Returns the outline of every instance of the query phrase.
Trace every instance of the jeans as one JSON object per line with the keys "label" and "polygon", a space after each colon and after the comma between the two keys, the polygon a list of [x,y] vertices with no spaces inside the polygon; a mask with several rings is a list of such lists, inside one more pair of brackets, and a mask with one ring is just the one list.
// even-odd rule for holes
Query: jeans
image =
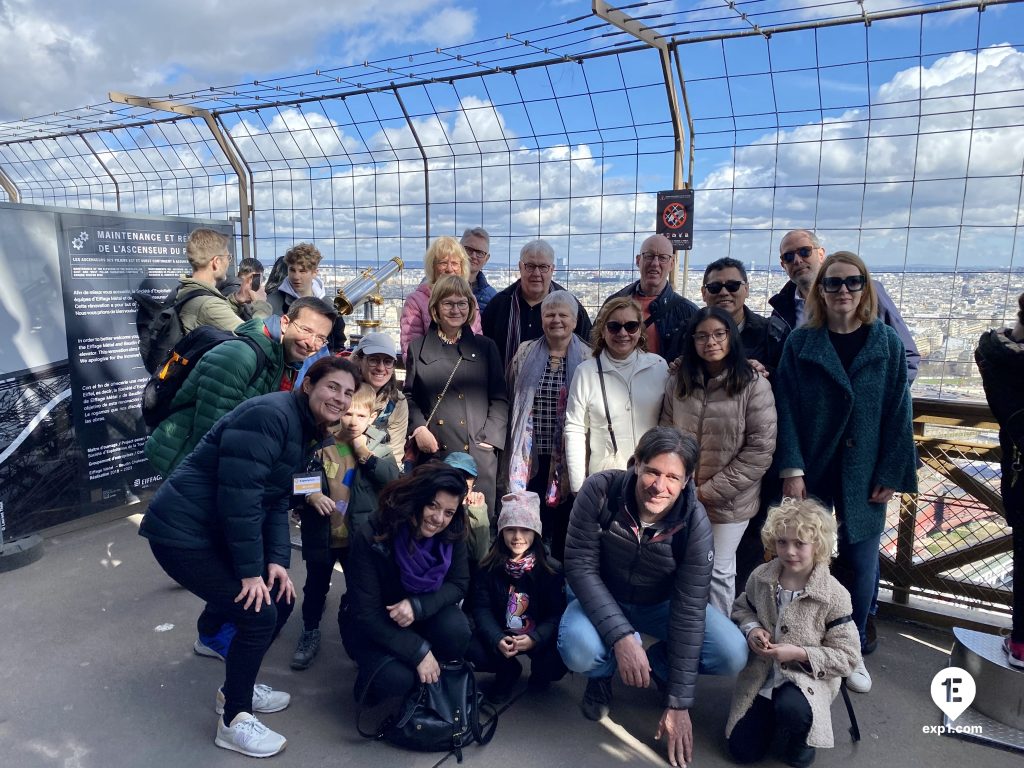
{"label": "jeans", "polygon": [[[571,670],[593,678],[611,677],[618,667],[613,649],[606,646],[581,605],[569,590],[570,601],[560,623],[558,638],[558,649],[567,667]],[[737,675],[746,664],[748,649],[744,636],[733,622],[709,604],[705,610],[705,632],[701,649],[699,670],[701,674],[720,675]],[[651,605],[619,604],[621,610],[637,632],[647,634],[661,641],[667,641],[671,607],[670,601]],[[662,642],[650,647],[648,657],[653,673],[664,681],[669,681],[669,667],[666,644]]]}
{"label": "jeans", "polygon": [[866,628],[867,618],[877,594],[880,569],[879,560],[880,534],[854,544],[848,543],[841,529],[838,541],[838,556],[833,565],[833,573],[836,578],[850,593],[852,605],[852,617],[858,629],[862,650],[866,642]]}
{"label": "jeans", "polygon": [[277,602],[281,585],[277,584],[272,594],[273,603],[262,606],[258,613],[252,608],[245,610],[242,602],[234,602],[241,589],[241,583],[227,557],[209,550],[191,550],[168,547],[150,541],[151,550],[159,564],[171,578],[207,603],[206,615],[213,614],[235,624],[237,630],[225,661],[225,678],[223,689],[225,700],[225,722],[229,723],[238,712],[251,712],[253,689],[264,655],[290,615],[293,605],[283,601]]}

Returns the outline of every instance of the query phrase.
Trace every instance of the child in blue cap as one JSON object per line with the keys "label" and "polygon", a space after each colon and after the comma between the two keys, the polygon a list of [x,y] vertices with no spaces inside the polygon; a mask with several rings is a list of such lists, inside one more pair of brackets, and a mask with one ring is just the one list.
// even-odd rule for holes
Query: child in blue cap
{"label": "child in blue cap", "polygon": [[474,490],[474,484],[478,474],[477,464],[470,454],[462,452],[452,452],[445,457],[444,462],[462,473],[466,480],[469,490],[466,499],[467,514],[469,522],[469,534],[467,542],[468,553],[471,565],[477,564],[488,552],[490,545],[490,525],[487,504],[482,492]]}

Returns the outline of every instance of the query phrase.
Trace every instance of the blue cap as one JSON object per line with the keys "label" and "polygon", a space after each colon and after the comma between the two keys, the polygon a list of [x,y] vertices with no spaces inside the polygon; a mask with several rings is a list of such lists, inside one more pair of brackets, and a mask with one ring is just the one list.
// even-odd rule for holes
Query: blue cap
{"label": "blue cap", "polygon": [[459,452],[455,452],[447,455],[444,460],[445,463],[452,467],[465,472],[474,477],[478,477],[478,470],[476,462],[469,453]]}

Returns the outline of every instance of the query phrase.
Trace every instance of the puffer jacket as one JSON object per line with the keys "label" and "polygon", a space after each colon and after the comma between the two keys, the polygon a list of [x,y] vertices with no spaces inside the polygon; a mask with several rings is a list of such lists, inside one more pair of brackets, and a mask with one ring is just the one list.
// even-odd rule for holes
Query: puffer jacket
{"label": "puffer jacket", "polygon": [[349,568],[359,576],[349,585],[350,617],[341,627],[346,648],[353,649],[377,646],[411,666],[417,665],[431,649],[430,643],[410,627],[403,628],[390,619],[387,607],[408,598],[417,621],[431,617],[448,605],[455,605],[466,597],[470,580],[466,543],[462,539],[454,542],[450,566],[439,589],[435,592],[410,595],[402,584],[391,541],[376,541],[375,517],[371,518],[350,536]]}
{"label": "puffer jacket", "polygon": [[206,353],[186,379],[172,401],[172,413],[152,432],[145,445],[145,454],[154,468],[166,478],[194,448],[215,423],[243,401],[278,390],[285,368],[283,346],[265,335],[263,319],[255,318],[238,327],[235,333],[255,340],[267,356],[268,364],[250,383],[259,363],[256,353],[247,342],[231,340],[222,343]]}
{"label": "puffer jacket", "polygon": [[660,423],[664,426],[673,426],[695,437],[700,447],[700,456],[694,476],[700,501],[705,505],[709,519],[715,524],[743,522],[752,518],[758,511],[761,480],[771,464],[775,447],[777,422],[774,397],[769,382],[758,374],[737,396],[730,396],[725,389],[726,372],[706,381],[706,386],[683,399],[678,396],[677,376],[673,375],[666,384]]}
{"label": "puffer jacket", "polygon": [[[432,285],[426,282],[421,282],[413,292],[406,298],[400,317],[400,344],[403,355],[407,355],[409,344],[414,340],[425,336],[432,321],[429,309],[429,302],[432,290]],[[478,307],[470,327],[476,335],[481,335],[481,313]]]}
{"label": "puffer jacket", "polygon": [[629,382],[617,371],[605,352],[601,353],[608,407],[618,451],[613,450],[596,358],[587,359],[578,366],[571,382],[566,409],[564,430],[566,459],[571,492],[578,492],[587,476],[594,472],[610,469],[624,469],[641,436],[650,429],[658,425],[665,383],[669,376],[667,362],[658,355],[637,350],[640,360]]}
{"label": "puffer jacket", "polygon": [[[667,648],[670,668],[666,706],[687,709],[693,708],[714,554],[712,528],[690,482],[686,485],[674,505],[657,524],[641,532],[638,523],[626,505],[635,506],[636,474],[633,468],[602,472],[588,477],[574,503],[567,536],[565,565],[567,582],[607,647],[635,631],[621,610],[619,603],[651,605],[670,600],[671,612]],[[607,519],[606,506],[613,517],[604,531],[600,520]]]}
{"label": "puffer jacket", "polygon": [[1000,425],[999,437],[1002,454],[1001,463],[1001,489],[1005,516],[1010,527],[1024,525],[1024,473],[1020,470],[1024,461],[1024,343],[1013,340],[1009,329],[988,331],[981,336],[975,355],[989,406]]}
{"label": "puffer jacket", "polygon": [[[784,609],[779,635],[775,631],[779,616],[775,597],[781,570],[780,560],[776,559],[758,567],[749,578],[744,592],[737,597],[733,605],[732,618],[740,627],[756,622],[772,635],[773,642],[793,644],[804,648],[808,655],[807,663],[789,662],[780,664],[781,675],[796,686],[806,698],[812,713],[812,724],[806,740],[809,746],[829,748],[834,745],[830,706],[840,688],[841,678],[848,676],[860,659],[860,639],[851,615],[851,600],[848,592],[829,572],[827,563],[816,565],[802,594]],[[750,708],[772,669],[773,660],[750,653],[746,667],[738,675],[726,728],[727,737]]]}
{"label": "puffer jacket", "polygon": [[277,392],[248,400],[218,422],[158,490],[144,516],[139,532],[141,536],[168,547],[190,550],[210,550],[227,553],[237,579],[261,576],[269,562],[288,568],[291,548],[287,511],[291,495],[293,474],[302,471],[317,444],[317,430],[305,396],[298,393]]}

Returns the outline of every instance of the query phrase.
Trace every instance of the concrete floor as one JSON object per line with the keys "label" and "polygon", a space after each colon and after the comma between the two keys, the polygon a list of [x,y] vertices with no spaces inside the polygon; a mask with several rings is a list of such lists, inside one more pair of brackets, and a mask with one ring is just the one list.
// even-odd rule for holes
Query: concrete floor
{"label": "concrete floor", "polygon": [[[170,581],[156,564],[132,517],[49,537],[42,560],[0,578],[0,768],[113,768],[244,765],[247,758],[214,747],[214,693],[222,680],[221,663],[192,654],[199,600]],[[849,721],[840,699],[832,704],[837,748],[819,751],[816,766],[941,766],[981,768],[1020,765],[1020,756],[949,737],[922,733],[922,726],[940,724],[941,716],[929,697],[929,681],[946,662],[952,634],[907,624],[880,622],[880,649],[867,660],[875,685],[870,695],[853,695],[863,739],[852,745],[847,732]],[[585,681],[570,677],[540,696],[523,693],[503,712],[494,742],[484,748],[470,746],[465,754],[467,766],[575,766],[666,765],[661,746],[652,739],[660,712],[655,691],[627,689],[616,682],[612,716],[597,724],[584,720],[577,707]],[[306,768],[362,766],[423,768],[455,765],[454,756],[411,753],[361,739],[355,731],[351,688],[355,667],[343,652],[332,618],[337,605],[337,588],[329,598],[322,651],[310,670],[295,673],[287,666],[302,624],[296,613],[266,658],[260,680],[294,695],[290,709],[264,717],[266,724],[288,736],[288,747],[271,764]],[[695,766],[728,766],[723,733],[732,685],[729,679],[701,678],[695,711]],[[305,578],[301,561],[296,555],[292,576],[298,585]]]}

